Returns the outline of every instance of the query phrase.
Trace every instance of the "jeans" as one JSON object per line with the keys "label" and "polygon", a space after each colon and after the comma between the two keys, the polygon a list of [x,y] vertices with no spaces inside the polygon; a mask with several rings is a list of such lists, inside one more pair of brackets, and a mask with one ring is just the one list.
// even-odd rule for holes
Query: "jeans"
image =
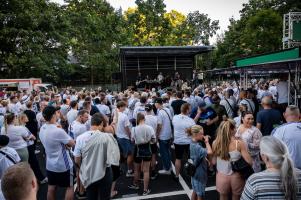
{"label": "jeans", "polygon": [[161,149],[159,149],[161,157],[163,164],[163,169],[168,170],[172,169],[171,168],[171,159],[170,144],[170,140],[159,140],[159,148]]}
{"label": "jeans", "polygon": [[86,190],[87,194],[87,199],[90,200],[108,200],[111,198],[111,194],[112,176],[112,172],[111,167],[107,167],[106,170],[105,176],[100,180],[89,185]]}

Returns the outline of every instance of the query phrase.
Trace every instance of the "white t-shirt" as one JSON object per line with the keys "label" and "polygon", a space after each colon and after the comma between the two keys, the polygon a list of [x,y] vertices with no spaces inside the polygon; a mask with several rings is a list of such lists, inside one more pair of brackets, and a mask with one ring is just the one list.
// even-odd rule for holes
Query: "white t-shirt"
{"label": "white t-shirt", "polygon": [[76,140],[76,144],[74,149],[73,154],[75,157],[81,157],[82,153],[82,150],[87,142],[88,141],[89,141],[92,136],[94,131],[87,131],[85,132],[79,136],[78,136]]}
{"label": "white t-shirt", "polygon": [[116,135],[119,139],[120,138],[130,139],[125,129],[126,127],[130,127],[130,124],[129,119],[127,115],[121,112],[118,112],[118,117],[117,126]]}
{"label": "white t-shirt", "polygon": [[158,120],[157,116],[151,115],[145,115],[145,124],[146,124],[152,127],[155,132],[157,131],[158,121]]}
{"label": "white t-shirt", "polygon": [[137,145],[141,144],[145,144],[149,142],[150,142],[155,139],[155,132],[151,126],[144,124],[143,125],[139,125],[135,127],[131,130],[131,134],[132,140],[134,140]]}
{"label": "white t-shirt", "polygon": [[16,115],[20,114],[19,113],[19,110],[17,105],[15,104],[9,103],[8,106],[8,111],[15,114]]}
{"label": "white t-shirt", "polygon": [[187,133],[187,129],[194,125],[195,125],[195,121],[191,118],[185,115],[179,114],[180,115],[175,115],[173,118],[174,134],[174,143],[177,144],[190,144],[191,142],[191,137],[189,137]]}
{"label": "white t-shirt", "polygon": [[101,104],[97,104],[96,106],[100,112],[101,113],[104,115],[110,115],[111,113],[110,109],[107,105]]}
{"label": "white t-shirt", "polygon": [[1,147],[0,151],[4,152],[7,155],[3,155],[4,154],[0,153],[0,179],[2,178],[3,174],[6,170],[8,168],[13,165],[15,164],[9,159],[5,156],[8,155],[9,157],[15,161],[15,163],[17,163],[21,160],[18,154],[15,150],[15,149],[5,146],[7,147]]}
{"label": "white t-shirt", "polygon": [[7,135],[9,138],[9,144],[6,146],[16,149],[20,149],[25,148],[27,147],[27,143],[24,138],[28,137],[28,129],[27,129],[23,126],[8,125],[7,130],[5,130],[5,127],[2,127],[1,131],[1,135]]}
{"label": "white t-shirt", "polygon": [[139,113],[141,113],[145,115],[146,114],[145,107],[145,106],[140,104],[139,106],[135,107],[133,114],[133,117],[136,121],[137,119],[138,112]]}
{"label": "white t-shirt", "polygon": [[227,112],[228,116],[232,118],[234,117],[234,114],[233,109],[235,112],[234,108],[235,110],[235,102],[231,99],[224,99],[220,101],[220,105],[224,106]]}
{"label": "white t-shirt", "polygon": [[67,113],[67,119],[69,124],[70,124],[74,121],[76,120],[78,112],[78,110],[72,109]]}
{"label": "white t-shirt", "polygon": [[60,111],[64,117],[65,116],[66,116],[68,112],[69,106],[70,105],[64,104],[60,106]]}
{"label": "white t-shirt", "polygon": [[281,81],[277,84],[276,88],[277,86],[278,99],[278,103],[280,104],[284,103],[288,103],[288,82],[286,81]]}
{"label": "white t-shirt", "polygon": [[41,128],[39,136],[42,143],[45,149],[46,155],[46,169],[53,172],[64,172],[70,169],[72,169],[73,165],[72,161],[69,154],[66,149],[65,145],[69,143],[72,139],[63,129],[57,127],[56,125],[52,124],[44,124]]}
{"label": "white t-shirt", "polygon": [[286,144],[288,148],[291,157],[294,162],[295,167],[301,169],[301,123],[299,122],[292,122],[281,125],[273,130],[271,135],[272,135],[280,140]]}
{"label": "white t-shirt", "polygon": [[169,140],[172,136],[171,122],[170,119],[172,119],[171,113],[169,109],[168,108],[164,108],[164,110],[162,109],[158,110],[158,115],[157,113],[158,120],[158,124],[161,124],[162,126],[162,127],[159,134],[159,139],[162,140]]}
{"label": "white t-shirt", "polygon": [[36,116],[36,117],[38,124],[38,128],[42,128],[40,127],[43,126],[45,123],[46,122],[42,114],[42,112],[39,112]]}
{"label": "white t-shirt", "polygon": [[86,124],[83,124],[79,122],[77,120],[73,121],[69,126],[68,129],[68,133],[71,137],[75,139],[80,135],[87,131],[88,130]]}

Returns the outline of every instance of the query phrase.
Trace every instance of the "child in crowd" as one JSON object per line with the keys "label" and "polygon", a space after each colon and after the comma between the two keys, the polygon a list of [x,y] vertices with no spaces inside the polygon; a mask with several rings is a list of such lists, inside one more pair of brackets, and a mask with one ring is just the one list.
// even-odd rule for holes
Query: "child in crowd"
{"label": "child in crowd", "polygon": [[[203,200],[205,196],[205,191],[207,180],[207,174],[208,160],[205,158],[212,155],[212,151],[211,147],[209,143],[209,139],[210,137],[208,135],[204,136],[204,132],[202,127],[198,125],[195,125],[186,131],[188,132],[188,135],[192,137],[192,142],[190,145],[190,158],[193,162],[196,167],[196,171],[194,175],[191,179],[191,182],[193,191],[191,199],[194,200]],[[203,148],[199,143],[200,141],[204,141],[207,148]]]}

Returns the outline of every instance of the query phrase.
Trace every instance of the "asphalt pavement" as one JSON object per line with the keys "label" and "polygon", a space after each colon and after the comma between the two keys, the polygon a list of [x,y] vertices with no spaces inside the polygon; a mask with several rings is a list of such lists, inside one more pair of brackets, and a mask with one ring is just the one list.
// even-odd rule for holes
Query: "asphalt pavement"
{"label": "asphalt pavement", "polygon": [[[143,199],[158,200],[189,200],[192,192],[190,181],[190,177],[182,171],[178,183],[173,179],[171,175],[159,175],[156,180],[151,180],[149,188],[151,189],[151,193],[146,196],[142,196],[143,183],[141,180],[140,187],[142,189],[135,191],[137,190],[128,189],[128,185],[132,184],[133,178],[125,176],[125,173],[122,173],[121,177],[117,180],[116,189],[118,191],[118,195],[113,199],[122,200],[138,200]],[[206,190],[206,195],[205,199],[212,200],[218,199],[218,194],[215,187],[215,175],[208,178]],[[38,200],[47,200],[47,184],[43,184],[45,185],[40,185],[38,192]],[[45,174],[45,157],[42,150],[37,156],[42,170]],[[64,200],[64,188],[58,188],[57,193],[57,200]],[[160,159],[159,157],[157,168],[160,169],[161,165]],[[74,199],[76,200],[76,196]],[[121,167],[124,168],[124,166]]]}

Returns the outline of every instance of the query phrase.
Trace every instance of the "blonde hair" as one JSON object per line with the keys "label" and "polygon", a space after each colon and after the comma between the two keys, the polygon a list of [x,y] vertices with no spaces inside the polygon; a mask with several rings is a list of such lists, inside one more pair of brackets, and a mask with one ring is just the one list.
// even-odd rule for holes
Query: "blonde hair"
{"label": "blonde hair", "polygon": [[18,115],[18,125],[24,125],[22,121],[25,117],[26,117],[28,116],[24,113],[22,113]]}
{"label": "blonde hair", "polygon": [[203,127],[199,125],[193,125],[193,126],[187,129],[187,132],[188,136],[192,136],[193,137],[197,135],[199,133],[201,132],[199,131],[203,131]]}
{"label": "blonde hair", "polygon": [[216,139],[213,144],[213,151],[216,156],[219,157],[224,160],[228,160],[229,158],[229,147],[233,133],[232,131],[235,129],[235,123],[233,120],[229,119],[226,119],[228,120],[222,122],[218,128],[217,130],[217,134]]}

